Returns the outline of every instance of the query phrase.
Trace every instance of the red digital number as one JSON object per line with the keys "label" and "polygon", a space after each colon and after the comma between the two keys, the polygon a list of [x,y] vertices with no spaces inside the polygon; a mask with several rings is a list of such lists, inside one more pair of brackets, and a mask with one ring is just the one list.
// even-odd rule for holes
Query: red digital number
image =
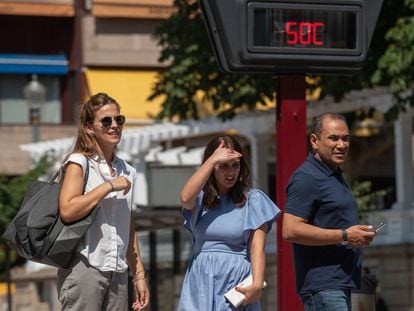
{"label": "red digital number", "polygon": [[323,45],[324,42],[317,39],[317,34],[320,29],[324,27],[324,23],[320,22],[316,22],[312,23],[308,22],[300,22],[288,21],[285,26],[285,30],[287,34],[287,44],[294,45],[300,44],[301,45]]}
{"label": "red digital number", "polygon": [[289,44],[296,45],[298,42],[298,31],[296,25],[297,27],[297,22],[286,22],[286,33],[288,34],[287,43]]}

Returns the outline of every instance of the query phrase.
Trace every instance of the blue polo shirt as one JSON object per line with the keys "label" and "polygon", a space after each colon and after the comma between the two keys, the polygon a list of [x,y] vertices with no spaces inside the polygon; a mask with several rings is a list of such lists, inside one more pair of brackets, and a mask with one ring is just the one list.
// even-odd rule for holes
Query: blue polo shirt
{"label": "blue polo shirt", "polygon": [[[285,212],[306,219],[311,224],[320,228],[333,229],[347,228],[359,223],[357,204],[348,186],[345,181],[339,168],[334,171],[328,166],[316,159],[313,154],[309,154],[305,162],[294,172],[289,181],[286,191],[287,198]],[[299,295],[313,293],[327,289],[348,289],[360,287],[362,258],[360,249],[347,247],[339,245],[319,246],[309,246],[293,243],[293,248],[296,282],[296,289]]]}

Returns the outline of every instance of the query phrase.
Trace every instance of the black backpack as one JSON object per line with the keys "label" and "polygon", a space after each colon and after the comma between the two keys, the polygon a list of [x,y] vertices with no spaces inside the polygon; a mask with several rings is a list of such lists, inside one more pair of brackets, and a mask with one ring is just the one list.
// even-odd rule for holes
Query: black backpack
{"label": "black backpack", "polygon": [[[22,204],[17,214],[8,226],[2,237],[9,247],[17,252],[20,256],[33,261],[64,268],[68,267],[78,244],[89,227],[99,209],[98,205],[83,219],[70,223],[64,223],[59,216],[59,195],[61,187],[61,183],[55,181],[60,171],[60,169],[49,182],[38,181],[34,181],[30,183]],[[88,161],[84,181],[84,192],[89,173],[89,163]]]}

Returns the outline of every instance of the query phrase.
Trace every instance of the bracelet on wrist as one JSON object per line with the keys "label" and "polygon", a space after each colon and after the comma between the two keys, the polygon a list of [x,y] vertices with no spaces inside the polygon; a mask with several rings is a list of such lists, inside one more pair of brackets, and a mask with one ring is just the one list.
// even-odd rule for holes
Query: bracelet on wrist
{"label": "bracelet on wrist", "polygon": [[116,189],[115,188],[113,184],[110,180],[105,181],[110,184],[111,188],[111,192],[112,192]]}

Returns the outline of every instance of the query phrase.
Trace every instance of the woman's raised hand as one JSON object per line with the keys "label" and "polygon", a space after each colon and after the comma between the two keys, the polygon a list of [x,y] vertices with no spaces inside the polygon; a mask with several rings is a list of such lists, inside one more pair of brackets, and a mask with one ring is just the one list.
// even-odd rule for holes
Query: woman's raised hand
{"label": "woman's raised hand", "polygon": [[216,163],[224,162],[236,159],[242,157],[242,154],[238,152],[235,150],[228,148],[224,146],[224,141],[221,141],[220,144],[211,156],[211,159]]}

